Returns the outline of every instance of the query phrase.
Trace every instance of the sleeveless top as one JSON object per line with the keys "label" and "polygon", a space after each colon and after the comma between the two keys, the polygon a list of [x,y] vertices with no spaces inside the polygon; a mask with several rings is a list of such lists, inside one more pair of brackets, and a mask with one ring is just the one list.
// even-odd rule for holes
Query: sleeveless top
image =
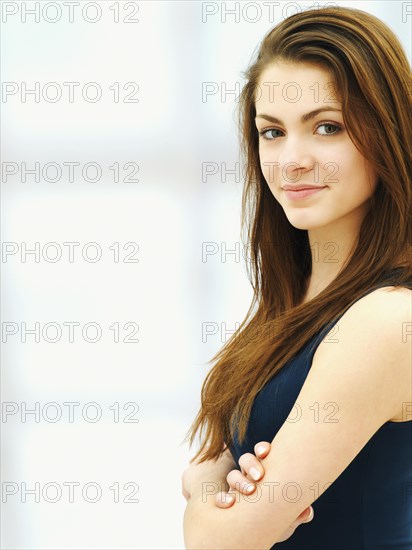
{"label": "sleeveless top", "polygon": [[[341,474],[312,505],[315,518],[310,522],[299,525],[292,536],[284,542],[276,543],[270,550],[412,550],[412,420],[400,422],[386,421]],[[255,398],[244,442],[240,444],[235,434],[233,443],[229,448],[237,465],[241,455],[247,452],[254,454],[254,445],[260,441],[271,442],[288,417],[292,419],[295,415],[291,412],[310,369],[315,351],[322,339],[343,314],[343,313],[317,333],[260,391]],[[390,277],[386,277],[361,296],[383,286],[391,286]],[[412,289],[412,279],[402,286]],[[411,404],[407,403],[407,413],[411,413]],[[333,410],[325,412],[333,417]]]}

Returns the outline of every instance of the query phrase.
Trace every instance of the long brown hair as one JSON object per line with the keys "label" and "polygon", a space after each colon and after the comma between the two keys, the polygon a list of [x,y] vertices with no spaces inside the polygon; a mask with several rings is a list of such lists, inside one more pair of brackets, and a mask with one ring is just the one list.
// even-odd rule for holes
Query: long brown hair
{"label": "long brown hair", "polygon": [[[210,362],[216,362],[207,375],[201,390],[201,407],[186,437],[192,445],[197,431],[206,429],[206,434],[193,461],[204,451],[199,461],[218,459],[233,441],[232,422],[236,425],[238,441],[243,442],[254,399],[263,386],[323,327],[349,308],[356,299],[382,280],[382,274],[392,269],[402,257],[404,267],[391,277],[391,286],[406,286],[412,275],[410,249],[412,241],[411,228],[412,187],[410,174],[412,121],[411,110],[411,70],[406,56],[396,35],[376,17],[361,10],[339,7],[303,11],[287,18],[267,33],[260,46],[256,60],[244,73],[246,81],[239,98],[239,125],[246,177],[242,200],[241,230],[250,251],[250,264],[246,267],[254,292],[253,299],[245,318],[237,330]],[[321,292],[307,303],[302,303],[311,271],[312,259],[307,230],[298,229],[290,224],[280,204],[274,199],[260,168],[257,131],[255,125],[255,95],[259,78],[266,66],[274,61],[316,64],[328,70],[334,80],[342,107],[344,124],[352,141],[378,175],[377,187],[369,200],[370,207],[362,222],[357,241],[350,256],[334,280]]]}

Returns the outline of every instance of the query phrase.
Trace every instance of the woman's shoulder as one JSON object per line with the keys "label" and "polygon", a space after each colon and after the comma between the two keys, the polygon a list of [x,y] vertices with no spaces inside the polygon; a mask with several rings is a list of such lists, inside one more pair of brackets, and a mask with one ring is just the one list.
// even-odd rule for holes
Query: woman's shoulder
{"label": "woman's shoulder", "polygon": [[341,322],[348,318],[353,321],[357,319],[370,320],[377,318],[381,320],[382,328],[386,326],[385,320],[396,319],[411,323],[412,295],[412,289],[405,286],[396,286],[389,283],[374,289],[373,289],[362,296],[352,304],[342,316],[338,322]]}
{"label": "woman's shoulder", "polygon": [[330,342],[338,342],[341,349],[346,348],[350,349],[352,342],[362,340],[366,360],[370,350],[385,347],[385,353],[394,358],[398,358],[407,364],[407,357],[410,352],[410,344],[412,317],[412,289],[388,285],[372,290],[354,302],[332,325],[328,326],[316,351],[317,356],[324,355]]}
{"label": "woman's shoulder", "polygon": [[405,281],[398,287],[396,284],[397,275],[407,266],[397,265],[386,271],[383,275],[381,281],[368,290],[350,306],[359,309],[377,307],[391,307],[391,303],[395,306],[402,302],[411,300],[412,282],[410,278]]}

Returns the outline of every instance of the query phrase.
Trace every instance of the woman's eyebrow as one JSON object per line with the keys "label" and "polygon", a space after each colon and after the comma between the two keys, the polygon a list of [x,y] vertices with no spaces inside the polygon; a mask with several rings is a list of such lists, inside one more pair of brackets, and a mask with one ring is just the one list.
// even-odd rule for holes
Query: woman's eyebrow
{"label": "woman's eyebrow", "polygon": [[[308,113],[302,115],[300,119],[302,123],[306,122],[313,118],[318,114],[322,112],[334,111],[335,112],[343,112],[339,109],[328,107],[322,107]],[[255,118],[262,118],[274,123],[283,124],[281,120],[267,114],[257,114]]]}

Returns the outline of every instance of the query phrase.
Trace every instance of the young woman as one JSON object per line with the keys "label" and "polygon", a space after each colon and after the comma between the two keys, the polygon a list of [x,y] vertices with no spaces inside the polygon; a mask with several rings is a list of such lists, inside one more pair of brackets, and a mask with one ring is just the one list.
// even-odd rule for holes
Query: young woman
{"label": "young woman", "polygon": [[[201,408],[189,432],[191,445],[198,430],[207,429],[202,445],[183,475],[183,492],[188,501],[183,522],[186,548],[229,549],[350,550],[412,549],[412,366],[411,163],[411,69],[396,35],[376,17],[356,9],[338,7],[303,11],[285,19],[265,36],[256,59],[246,73],[246,82],[240,97],[240,126],[247,171],[242,207],[242,228],[246,228],[254,298],[242,326],[219,352],[202,388]],[[315,512],[314,520],[294,530],[311,504]],[[254,454],[257,442],[267,442],[265,457],[260,462]],[[224,508],[223,493],[230,487],[237,500]],[[249,497],[241,483],[254,481]],[[253,479],[252,465],[261,472]],[[216,491],[222,501],[217,507]]]}

